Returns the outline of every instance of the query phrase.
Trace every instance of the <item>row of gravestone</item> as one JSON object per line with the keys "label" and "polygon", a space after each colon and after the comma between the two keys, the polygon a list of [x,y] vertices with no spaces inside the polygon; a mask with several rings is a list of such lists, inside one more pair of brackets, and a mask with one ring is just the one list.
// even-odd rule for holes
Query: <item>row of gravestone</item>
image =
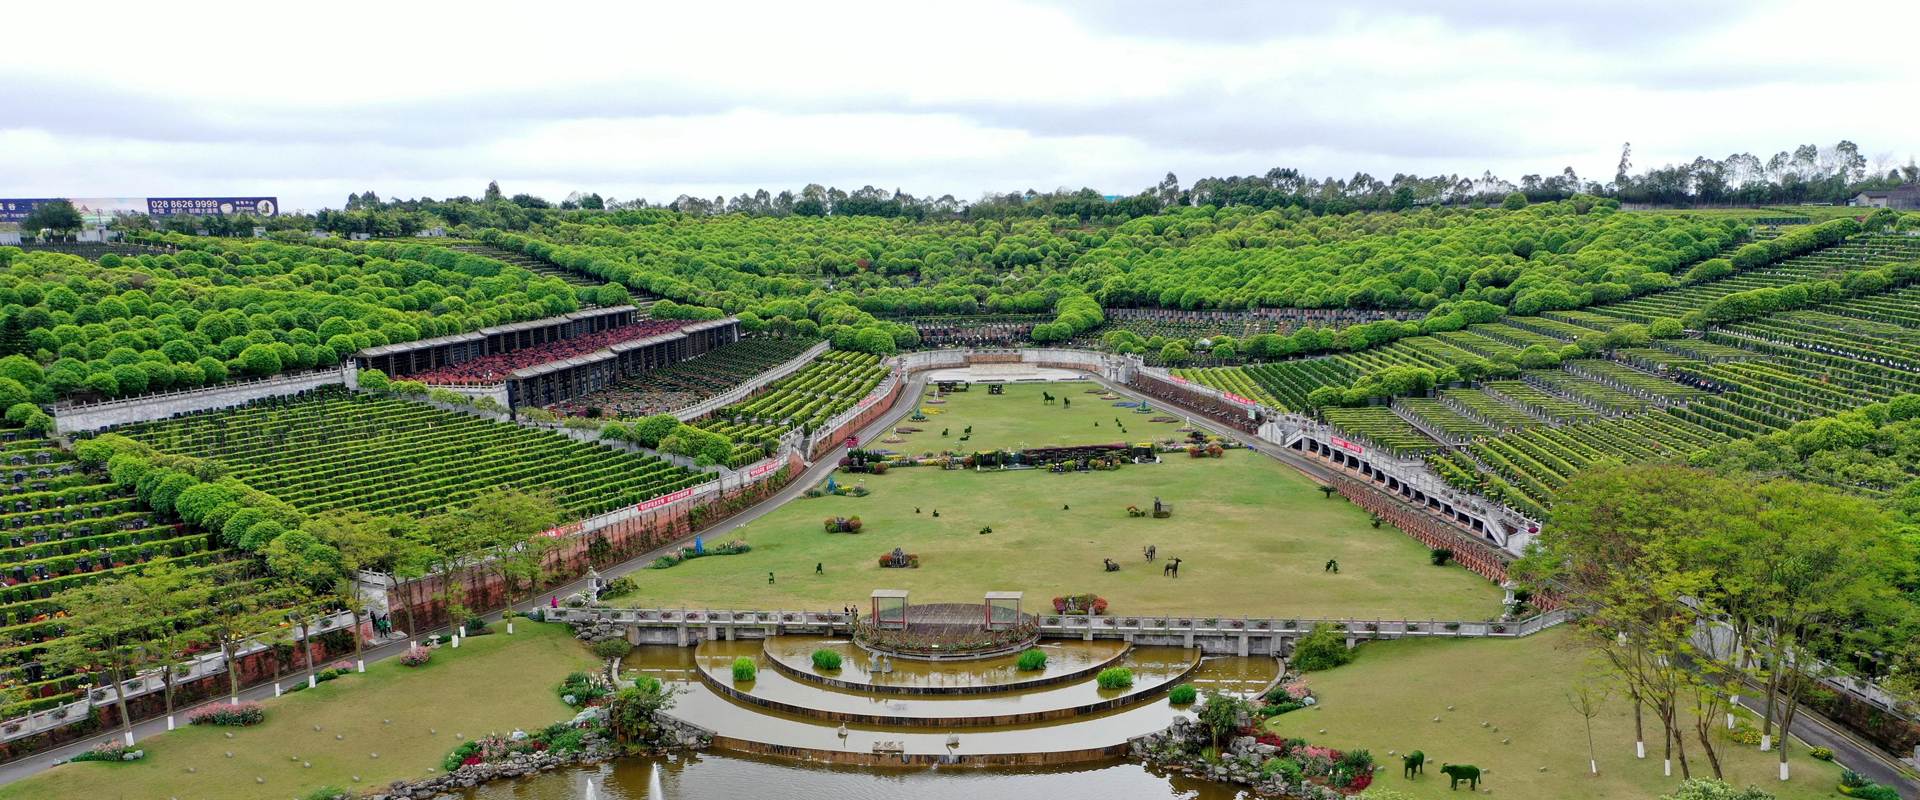
{"label": "row of gravestone", "polygon": [[70,464],[62,464],[57,469],[43,466],[36,467],[30,475],[25,469],[14,469],[10,475],[13,484],[22,484],[31,477],[47,479],[57,476],[71,476],[75,470],[74,465]]}
{"label": "row of gravestone", "polygon": [[44,514],[32,512],[48,509],[34,507],[23,501],[15,501],[13,515],[5,517],[7,523],[6,527],[21,528],[30,525],[36,526],[46,524],[50,515],[52,522],[61,522],[74,521],[91,517],[96,518],[122,513],[130,503],[125,502],[113,503],[96,502],[105,504],[83,506],[67,511],[64,506],[57,507]]}
{"label": "row of gravestone", "polygon": [[[135,529],[121,541],[89,542],[54,539],[48,536],[45,531],[37,532],[30,541],[18,536],[11,537],[13,548],[0,550],[0,562],[31,561],[86,553],[95,549],[107,553],[111,548],[179,538],[171,528],[155,528],[151,529]],[[44,545],[50,547],[38,548],[33,545]]]}

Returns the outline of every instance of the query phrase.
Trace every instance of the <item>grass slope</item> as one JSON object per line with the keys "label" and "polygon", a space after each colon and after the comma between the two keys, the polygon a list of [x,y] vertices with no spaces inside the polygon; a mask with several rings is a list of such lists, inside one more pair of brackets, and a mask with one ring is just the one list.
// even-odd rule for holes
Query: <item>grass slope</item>
{"label": "grass slope", "polygon": [[[1111,404],[1127,400],[1101,400],[1101,394],[1086,393],[1097,385],[1089,383],[1007,385],[1002,396],[989,395],[987,385],[973,385],[969,391],[950,394],[945,404],[930,404],[922,397],[920,408],[930,413],[927,422],[901,422],[903,426],[921,427],[921,433],[904,435],[905,444],[870,442],[869,446],[911,453],[950,450],[965,453],[991,450],[1058,445],[1148,441],[1182,436],[1177,430],[1181,423],[1153,423],[1153,417],[1183,417],[1178,412],[1141,414]],[[975,428],[968,441],[959,441],[967,425]],[[1059,398],[1051,406],[1044,403],[1043,393]],[[949,436],[940,437],[941,428],[949,429]]]}
{"label": "grass slope", "polygon": [[568,627],[520,621],[513,636],[502,633],[464,640],[460,649],[440,648],[426,668],[405,668],[393,658],[369,665],[367,674],[349,676],[264,703],[268,721],[250,728],[187,727],[141,740],[147,758],[128,764],[86,762],[64,765],[0,788],[0,800],[42,800],[46,798],[190,798],[194,800],[246,800],[293,797],[326,783],[363,790],[398,779],[421,780],[457,743],[456,732],[472,738],[490,733],[543,726],[572,716],[573,710],[561,703],[554,689],[569,671],[591,668],[595,660],[571,637]]}
{"label": "grass slope", "polygon": [[[863,601],[874,588],[908,588],[915,602],[978,602],[986,590],[1026,591],[1029,610],[1041,610],[1054,595],[1091,591],[1109,599],[1117,614],[1253,615],[1296,619],[1337,616],[1483,619],[1499,612],[1500,591],[1459,566],[1431,567],[1424,546],[1390,527],[1373,529],[1366,513],[1341,498],[1326,499],[1311,481],[1270,459],[1240,449],[1215,460],[1171,456],[1158,465],[1128,465],[1119,471],[1058,475],[1035,471],[973,473],[925,467],[896,469],[883,476],[864,476],[870,496],[799,499],[739,529],[710,535],[709,542],[742,537],[755,547],[747,554],[696,559],[666,570],[635,572],[640,589],[616,601],[642,607],[834,608]],[[957,433],[970,423],[980,435],[1072,442],[1080,427],[1041,424],[1081,410],[1039,406],[1038,396],[989,397],[977,387],[916,437],[937,437],[941,424]],[[876,559],[897,546],[922,557],[921,569],[880,569]],[[1163,558],[1184,558],[1179,579],[1162,578],[1160,564],[1145,564],[1140,551],[1153,543]],[[1156,495],[1177,507],[1171,519],[1128,518],[1127,505],[1150,508]],[[823,533],[824,518],[860,515],[865,529],[857,535]],[[1102,572],[1103,557],[1123,563],[1120,573]],[[1340,560],[1338,575],[1322,571],[1328,558]]]}
{"label": "grass slope", "polygon": [[[1521,640],[1413,640],[1366,644],[1355,663],[1308,677],[1324,704],[1319,711],[1304,710],[1274,718],[1268,725],[1275,733],[1341,749],[1369,749],[1385,769],[1375,784],[1420,798],[1458,797],[1438,770],[1441,761],[1472,764],[1491,771],[1481,785],[1496,797],[1568,800],[1655,797],[1673,790],[1680,781],[1677,762],[1674,778],[1663,777],[1657,718],[1646,714],[1649,759],[1635,759],[1631,705],[1622,697],[1611,698],[1592,726],[1600,776],[1589,776],[1584,719],[1570,707],[1567,695],[1581,675],[1589,672],[1586,652],[1575,647],[1571,632],[1563,627]],[[1754,784],[1784,800],[1832,796],[1840,768],[1808,758],[1800,742],[1790,751],[1793,780],[1777,781],[1777,754],[1723,742],[1722,756],[1728,781],[1738,786]],[[1404,754],[1416,748],[1428,755],[1426,774],[1409,781],[1401,777],[1400,762],[1389,750]],[[1689,723],[1688,751],[1695,777],[1712,776]]]}

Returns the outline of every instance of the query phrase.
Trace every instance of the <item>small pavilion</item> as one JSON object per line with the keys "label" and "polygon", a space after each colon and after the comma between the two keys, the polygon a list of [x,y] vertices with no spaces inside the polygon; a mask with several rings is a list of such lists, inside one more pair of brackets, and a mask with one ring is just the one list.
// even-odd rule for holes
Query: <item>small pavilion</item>
{"label": "small pavilion", "polygon": [[1017,628],[1023,619],[1021,608],[1023,592],[996,591],[986,593],[984,602],[985,620],[985,628],[990,631]]}
{"label": "small pavilion", "polygon": [[871,610],[871,618],[875,627],[879,629],[905,630],[907,626],[907,613],[909,605],[909,591],[902,589],[875,589],[870,596]]}

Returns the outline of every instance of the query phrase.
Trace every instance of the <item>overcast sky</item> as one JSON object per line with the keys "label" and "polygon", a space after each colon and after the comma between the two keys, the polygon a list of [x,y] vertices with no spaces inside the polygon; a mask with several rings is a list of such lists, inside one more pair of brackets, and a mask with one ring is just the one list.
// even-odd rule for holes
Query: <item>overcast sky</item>
{"label": "overcast sky", "polygon": [[1276,3],[1065,2],[485,3],[123,3],[107,0],[82,4],[28,3],[8,10],[7,56],[0,58],[0,197],[279,196],[286,210],[341,206],[348,192],[376,190],[384,197],[479,195],[487,182],[556,199],[576,190],[663,202],[683,193],[708,197],[821,183],[851,190],[866,184],[973,200],[983,192],[1089,186],[1108,194],[1134,193],[1173,170],[1183,182],[1290,166],[1318,176],[1494,172],[1509,179],[1572,167],[1584,177],[1610,179],[1623,141],[1633,142],[1636,167],[1852,139],[1866,156],[1904,163],[1920,149],[1920,87],[1909,58],[1920,2],[1673,0]]}

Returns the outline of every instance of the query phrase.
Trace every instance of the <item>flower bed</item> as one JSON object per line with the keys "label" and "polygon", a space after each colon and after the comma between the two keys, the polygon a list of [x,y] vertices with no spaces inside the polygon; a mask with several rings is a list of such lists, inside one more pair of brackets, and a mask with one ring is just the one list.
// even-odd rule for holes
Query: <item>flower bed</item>
{"label": "flower bed", "polygon": [[648,565],[650,569],[667,569],[693,559],[709,556],[720,556],[747,553],[752,547],[742,540],[735,540],[725,544],[702,550],[697,550],[691,547],[683,548],[677,553],[658,557]]}
{"label": "flower bed", "polygon": [[423,666],[430,662],[432,653],[431,649],[415,645],[400,656],[400,662],[403,666],[412,667]]}
{"label": "flower bed", "polygon": [[265,717],[264,710],[259,703],[250,701],[237,704],[221,704],[197,709],[189,713],[187,718],[189,725],[234,726],[251,726],[263,722]]}

